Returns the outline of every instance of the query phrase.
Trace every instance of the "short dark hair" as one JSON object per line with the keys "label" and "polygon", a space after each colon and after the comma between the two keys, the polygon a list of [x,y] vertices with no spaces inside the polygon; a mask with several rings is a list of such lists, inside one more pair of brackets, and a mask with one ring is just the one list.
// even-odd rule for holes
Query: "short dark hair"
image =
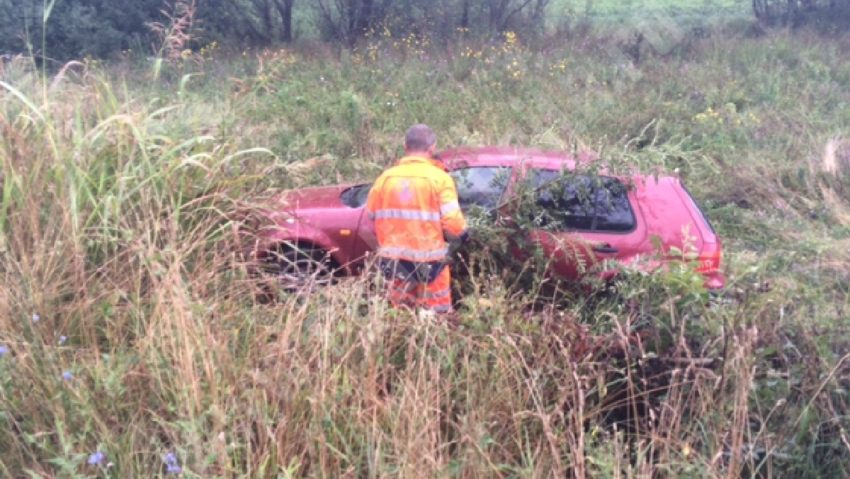
{"label": "short dark hair", "polygon": [[436,143],[436,136],[431,128],[424,124],[417,124],[410,127],[407,131],[405,137],[405,149],[409,151],[426,151]]}

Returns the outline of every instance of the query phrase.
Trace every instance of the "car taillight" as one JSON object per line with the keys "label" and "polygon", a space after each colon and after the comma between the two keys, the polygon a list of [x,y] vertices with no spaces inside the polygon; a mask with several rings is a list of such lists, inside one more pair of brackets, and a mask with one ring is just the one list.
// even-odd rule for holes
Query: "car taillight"
{"label": "car taillight", "polygon": [[705,243],[698,257],[697,271],[701,273],[708,273],[717,272],[720,268],[722,256],[722,250],[720,242],[716,242],[714,243]]}

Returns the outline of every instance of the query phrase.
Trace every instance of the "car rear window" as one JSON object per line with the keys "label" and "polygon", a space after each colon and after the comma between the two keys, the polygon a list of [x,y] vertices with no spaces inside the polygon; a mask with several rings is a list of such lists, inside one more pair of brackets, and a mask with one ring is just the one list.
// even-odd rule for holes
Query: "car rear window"
{"label": "car rear window", "polygon": [[540,223],[557,230],[581,230],[605,232],[630,232],[637,226],[628,196],[628,187],[617,179],[605,176],[577,174],[552,170],[533,170],[531,178],[536,204],[540,209],[536,212]]}
{"label": "car rear window", "polygon": [[699,216],[703,223],[708,229],[711,233],[716,235],[714,228],[707,216],[702,209],[688,189],[682,183],[682,188],[685,192],[685,196]]}

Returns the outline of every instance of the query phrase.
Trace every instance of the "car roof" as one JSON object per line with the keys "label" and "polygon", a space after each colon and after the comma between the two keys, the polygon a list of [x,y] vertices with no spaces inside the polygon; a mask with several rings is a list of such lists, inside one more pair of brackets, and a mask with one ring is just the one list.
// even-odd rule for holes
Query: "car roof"
{"label": "car roof", "polygon": [[521,164],[525,164],[540,168],[553,169],[575,169],[577,164],[587,164],[597,160],[598,156],[594,153],[585,151],[574,154],[570,153],[529,148],[506,146],[490,146],[486,147],[467,147],[455,148],[443,151],[439,155],[449,169],[453,169],[465,166],[517,166]]}

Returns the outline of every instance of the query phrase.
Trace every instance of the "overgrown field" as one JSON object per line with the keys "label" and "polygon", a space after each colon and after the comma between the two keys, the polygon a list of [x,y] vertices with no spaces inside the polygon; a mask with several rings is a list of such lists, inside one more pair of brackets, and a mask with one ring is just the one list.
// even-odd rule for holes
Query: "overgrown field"
{"label": "overgrown field", "polygon": [[[107,64],[70,64],[46,78],[23,57],[0,69],[0,477],[154,477],[181,474],[185,477],[842,477],[850,476],[850,332],[848,326],[850,247],[850,125],[850,36],[822,37],[813,32],[720,28],[710,31],[666,34],[636,45],[631,34],[599,36],[589,30],[531,45],[515,34],[487,44],[460,37],[445,46],[417,36],[378,33],[354,51],[315,44],[262,52],[197,52],[173,66],[132,58]],[[457,326],[421,320],[389,308],[364,279],[263,303],[239,256],[239,222],[252,204],[282,188],[373,178],[398,152],[403,129],[420,120],[434,126],[444,146],[510,144],[565,150],[593,148],[607,161],[649,171],[679,171],[724,238],[728,292],[711,302],[687,267],[655,276],[628,275],[612,297],[565,296],[549,303],[497,275],[469,278]]]}

